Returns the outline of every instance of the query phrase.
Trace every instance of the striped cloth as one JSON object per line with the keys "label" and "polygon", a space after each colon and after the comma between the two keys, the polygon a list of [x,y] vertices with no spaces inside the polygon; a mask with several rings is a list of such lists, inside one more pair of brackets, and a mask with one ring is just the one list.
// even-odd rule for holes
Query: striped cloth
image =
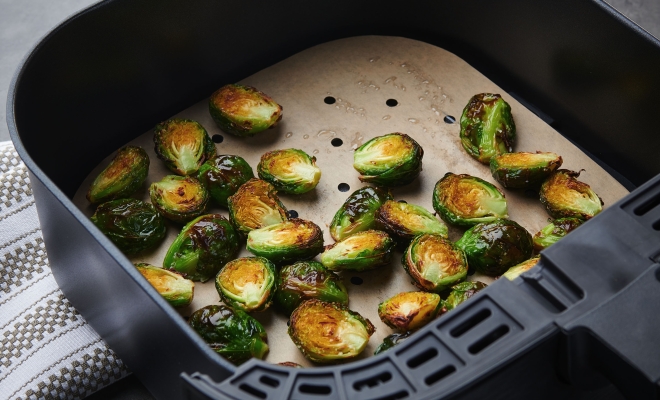
{"label": "striped cloth", "polygon": [[26,167],[19,158],[11,142],[0,142],[0,399],[76,399],[83,398],[129,374],[122,362],[66,299],[58,287],[50,270]]}

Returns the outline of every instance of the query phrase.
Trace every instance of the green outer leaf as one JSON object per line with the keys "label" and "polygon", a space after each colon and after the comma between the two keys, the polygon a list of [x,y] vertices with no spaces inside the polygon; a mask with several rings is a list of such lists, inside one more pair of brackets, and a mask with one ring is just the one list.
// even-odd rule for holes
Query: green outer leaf
{"label": "green outer leaf", "polygon": [[569,217],[567,218],[560,218],[553,221],[547,225],[534,235],[533,239],[534,249],[540,251],[550,246],[555,243],[582,224],[584,221],[578,218]]}
{"label": "green outer leaf", "polygon": [[[413,280],[413,284],[423,290],[438,293],[464,279],[467,275],[468,267],[468,263],[465,255],[461,249],[449,240],[439,235],[431,234],[424,234],[415,237],[403,254],[401,261],[404,269]],[[442,265],[443,271],[439,274],[435,280],[430,280],[420,274],[419,267],[424,263],[428,263],[427,259],[422,257],[427,254],[421,254],[421,246],[428,243],[437,246],[432,253],[428,253],[432,256],[438,252],[444,252],[445,265]],[[457,272],[453,274],[449,274],[443,269],[451,266],[447,264],[449,257],[454,258],[458,264],[454,266]]]}
{"label": "green outer leaf", "polygon": [[127,198],[139,189],[147,178],[150,162],[149,158],[145,150],[140,147],[132,146],[126,146],[118,150],[114,158],[110,163],[95,179],[91,185],[86,196],[88,200],[93,204],[98,204],[111,200],[121,198]]}
{"label": "green outer leaf", "polygon": [[223,207],[228,207],[228,197],[234,195],[241,185],[254,178],[254,174],[252,168],[242,157],[233,155],[219,155],[206,161],[200,168],[197,176],[200,181],[206,186],[213,201]]}
{"label": "green outer leaf", "polygon": [[493,178],[504,187],[513,189],[532,188],[538,187],[549,175],[560,167],[563,161],[561,157],[555,153],[545,152],[530,153],[520,152],[518,153],[508,153],[493,157],[490,161],[490,168]]}
{"label": "green outer leaf", "polygon": [[194,175],[205,161],[216,156],[216,149],[214,144],[206,131],[202,125],[195,121],[187,119],[171,119],[155,125],[154,134],[155,151],[158,157],[164,161],[167,168],[176,174],[181,175]]}
{"label": "green outer leaf", "polygon": [[[165,217],[176,222],[183,223],[191,220],[201,215],[205,212],[209,198],[208,190],[195,178],[188,176],[184,177],[176,175],[167,175],[161,181],[152,183],[149,190],[151,201],[157,210]],[[173,198],[177,198],[181,202],[167,202]],[[169,192],[170,196],[165,195]]]}
{"label": "green outer leaf", "polygon": [[588,220],[601,212],[603,203],[601,198],[585,183],[577,180],[581,172],[578,172],[562,169],[554,172],[549,178],[545,180],[541,186],[540,195],[540,200],[550,215],[554,218],[560,218],[573,217]]}
{"label": "green outer leaf", "polygon": [[448,229],[446,225],[427,210],[420,206],[408,203],[388,200],[376,211],[375,218],[378,226],[382,226],[384,230],[394,237],[399,243],[407,246],[414,237],[426,233],[431,233],[440,235],[444,237],[448,237]]}
{"label": "green outer leaf", "polygon": [[[303,151],[298,149],[285,149],[272,151],[263,154],[257,167],[258,176],[262,179],[270,183],[279,191],[290,194],[302,194],[313,190],[317,185],[321,177],[321,169],[315,164],[316,158],[311,157]],[[289,166],[294,172],[287,176],[283,170],[283,166]]]}
{"label": "green outer leaf", "polygon": [[451,287],[451,291],[450,293],[444,302],[444,308],[443,313],[453,309],[473,296],[478,292],[488,286],[480,281],[466,281],[457,284]]}
{"label": "green outer leaf", "polygon": [[335,241],[339,241],[355,233],[371,229],[375,227],[375,214],[378,208],[386,201],[392,199],[391,194],[385,189],[368,186],[354,191],[335,214],[330,226],[330,234]]}
{"label": "green outer leaf", "polygon": [[[229,84],[220,88],[209,97],[209,111],[212,118],[223,131],[241,137],[248,137],[273,127],[282,117],[282,107],[266,94],[250,86]],[[267,115],[262,114],[269,109]]]}
{"label": "green outer leaf", "polygon": [[[271,304],[275,293],[276,267],[268,259],[261,257],[244,257],[228,262],[217,275],[215,281],[215,287],[223,302],[231,306],[236,309],[240,309],[247,312],[258,312],[266,310]],[[244,297],[233,293],[222,284],[221,278],[223,271],[231,265],[240,264],[247,261],[250,262],[258,262],[262,268],[266,279],[261,288],[261,295],[257,304],[249,304]]]}
{"label": "green outer leaf", "polygon": [[250,231],[247,238],[247,250],[260,257],[264,257],[277,264],[282,264],[311,258],[323,251],[323,233],[317,225],[310,221],[297,218],[292,218],[290,220]]}
{"label": "green outer leaf", "polygon": [[277,196],[277,192],[271,184],[265,181],[258,179],[250,179],[237,190],[236,193],[228,198],[228,206],[230,219],[232,223],[241,234],[247,235],[251,230],[265,227],[277,223],[285,222],[288,218],[286,209]]}
{"label": "green outer leaf", "polygon": [[377,355],[385,351],[390,349],[395,346],[404,341],[413,333],[407,332],[405,333],[394,333],[385,337],[382,343],[375,349],[374,355]]}
{"label": "green outer leaf", "polygon": [[535,266],[540,260],[540,256],[535,256],[512,267],[507,270],[502,276],[510,280],[513,280],[519,276],[523,273],[529,270]]}
{"label": "green outer leaf", "polygon": [[[409,184],[418,176],[422,169],[422,160],[424,152],[421,146],[413,139],[409,136],[405,134],[397,132],[373,138],[361,145],[354,153],[354,168],[362,175],[358,178],[362,181],[379,186],[397,187]],[[379,154],[372,154],[371,150],[374,144],[384,141],[391,141],[396,147],[403,146],[408,147],[408,150],[404,156],[398,159],[382,161],[378,160]]]}
{"label": "green outer leaf", "polygon": [[194,282],[183,277],[181,275],[163,268],[144,263],[134,264],[138,270],[161,295],[166,300],[174,307],[181,307],[189,305],[192,302],[194,293]]}
{"label": "green outer leaf", "polygon": [[395,243],[385,232],[373,230],[370,230],[356,233],[332,245],[326,246],[325,250],[321,255],[321,263],[327,268],[334,271],[350,270],[353,271],[362,271],[372,269],[389,264]]}

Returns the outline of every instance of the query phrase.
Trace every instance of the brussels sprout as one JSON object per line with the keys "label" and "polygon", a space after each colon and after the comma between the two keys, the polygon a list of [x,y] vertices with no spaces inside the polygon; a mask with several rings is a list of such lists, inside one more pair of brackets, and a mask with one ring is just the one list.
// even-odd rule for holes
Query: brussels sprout
{"label": "brussels sprout", "polygon": [[184,278],[180,275],[162,268],[145,263],[139,263],[135,265],[137,269],[148,281],[172,306],[177,307],[187,306],[192,302],[194,293],[194,282]]}
{"label": "brussels sprout", "polygon": [[152,203],[162,215],[171,220],[182,223],[189,221],[203,214],[208,203],[209,197],[208,192],[204,186],[196,179],[192,177],[184,177],[176,175],[167,175],[159,182],[155,182],[151,184],[149,191]]}
{"label": "brussels sprout", "polygon": [[385,232],[373,230],[370,230],[356,233],[335,244],[327,246],[321,256],[321,263],[327,268],[334,271],[348,270],[357,271],[362,271],[389,264],[392,254],[392,250],[395,243]]}
{"label": "brussels sprout", "polygon": [[354,153],[354,168],[361,174],[359,180],[381,186],[387,186],[392,187],[405,185],[411,183],[419,174],[422,169],[423,150],[419,144],[408,135],[400,133],[393,133],[373,138],[356,149]]}
{"label": "brussels sprout", "polygon": [[318,254],[323,250],[323,233],[317,225],[310,221],[297,218],[293,218],[289,220],[281,223],[250,231],[247,237],[247,250],[258,256],[266,258],[273,262],[280,264],[312,258]]}
{"label": "brussels sprout", "polygon": [[401,332],[412,331],[417,330],[431,321],[436,318],[444,303],[439,295],[435,293],[420,292],[407,292],[400,293],[380,303],[378,307],[378,314],[383,323],[392,328]]}
{"label": "brussels sprout", "polygon": [[522,188],[538,187],[549,175],[560,167],[563,161],[560,155],[550,152],[538,152],[534,153],[522,152],[515,153],[507,153],[491,158],[490,163],[490,168],[493,178],[504,187],[517,189]]}
{"label": "brussels sprout", "polygon": [[509,104],[498,94],[481,93],[472,97],[464,109],[460,121],[460,136],[462,145],[468,154],[482,163],[488,164],[492,157],[513,151],[516,129]]}
{"label": "brussels sprout", "polygon": [[357,232],[368,230],[373,228],[375,224],[375,214],[379,207],[386,201],[392,199],[389,191],[374,187],[367,186],[359,189],[351,194],[334,216],[330,226],[330,234],[335,241],[339,241]]}
{"label": "brussels sprout", "polygon": [[540,261],[540,256],[536,256],[531,258],[516,265],[508,269],[502,276],[510,280],[513,280],[536,265]]}
{"label": "brussels sprout", "polygon": [[404,333],[394,333],[384,338],[383,342],[375,349],[374,355],[377,355],[385,351],[390,349],[395,346],[404,341],[411,335],[411,332],[406,332]]}
{"label": "brussels sprout", "polygon": [[331,363],[356,357],[363,351],[375,329],[369,320],[364,318],[359,314],[338,303],[328,303],[314,299],[303,302],[291,315],[288,332],[290,337],[306,358],[319,363]]}
{"label": "brussels sprout", "polygon": [[186,119],[172,119],[156,125],[154,132],[155,151],[158,157],[164,161],[167,168],[176,174],[181,175],[194,175],[205,161],[216,156],[216,148],[206,131],[200,124],[195,121]]}
{"label": "brussels sprout", "polygon": [[312,299],[318,299],[327,302],[336,302],[344,305],[348,305],[348,294],[346,289],[338,275],[326,269],[321,263],[314,261],[300,261],[282,268],[278,274],[277,283],[277,288],[275,296],[275,302],[278,308],[289,316],[297,306],[305,300]]}
{"label": "brussels sprout", "polygon": [[550,246],[555,243],[582,224],[584,221],[580,219],[571,217],[567,218],[560,218],[553,221],[534,235],[533,240],[534,249],[540,251]]}
{"label": "brussels sprout", "polygon": [[165,267],[176,271],[191,280],[204,282],[214,277],[223,265],[233,258],[239,249],[239,239],[229,221],[219,214],[208,214],[199,217],[187,223],[169,248],[163,263]]}
{"label": "brussels sprout", "polygon": [[315,165],[316,157],[311,157],[302,150],[294,149],[285,149],[272,151],[263,154],[257,167],[258,175],[260,178],[270,183],[278,190],[285,193],[294,194],[302,194],[313,190],[317,185],[321,177],[321,169]]}
{"label": "brussels sprout", "polygon": [[262,311],[268,308],[272,302],[273,296],[275,292],[275,283],[276,273],[275,266],[267,259],[260,257],[248,257],[236,259],[227,263],[218,274],[215,279],[215,286],[223,302],[237,309],[241,309],[247,312],[258,311]]}
{"label": "brussels sprout", "polygon": [[415,236],[426,233],[431,233],[440,235],[444,237],[448,237],[448,229],[446,225],[423,207],[412,204],[387,200],[376,212],[375,217],[378,225],[382,227],[402,244],[407,246]]}
{"label": "brussels sprout", "polygon": [[540,199],[549,214],[554,218],[574,217],[586,220],[591,218],[601,212],[603,203],[601,198],[586,184],[576,179],[581,173],[563,169],[555,172],[541,185],[540,195]]}
{"label": "brussels sprout", "polygon": [[528,231],[512,220],[502,219],[491,222],[478,224],[466,231],[462,237],[455,244],[464,251],[467,257],[468,264],[478,272],[490,276],[499,276],[509,268],[531,257],[533,250],[532,238]]}
{"label": "brussels sprout", "polygon": [[281,362],[276,365],[278,365],[286,367],[297,368],[304,368],[303,366],[297,363],[288,361],[286,362]]}
{"label": "brussels sprout", "polygon": [[165,220],[151,204],[135,199],[118,199],[100,204],[90,219],[124,254],[133,254],[156,246],[165,236],[166,231]]}
{"label": "brussels sprout", "polygon": [[96,204],[119,198],[125,198],[137,191],[144,182],[148,174],[150,160],[145,150],[139,147],[133,146],[127,146],[118,150],[115,157],[105,169],[95,178],[88,191],[86,196],[89,202]]}
{"label": "brussels sprout", "polygon": [[439,235],[431,234],[423,234],[414,238],[403,254],[402,261],[404,268],[413,280],[413,284],[423,290],[433,292],[439,292],[467,277],[468,264],[464,253],[449,240]]}
{"label": "brussels sprout", "polygon": [[209,111],[213,119],[223,131],[237,136],[248,137],[273,127],[282,117],[282,107],[271,98],[253,87],[233,84],[229,84],[220,88],[209,97]]}
{"label": "brussels sprout", "polygon": [[251,179],[241,186],[236,193],[228,198],[228,204],[230,219],[239,232],[246,234],[252,230],[262,228],[270,225],[282,223],[287,220],[287,211],[277,196],[277,192],[270,183],[257,179]]}
{"label": "brussels sprout", "polygon": [[210,346],[216,352],[234,364],[239,365],[253,357],[260,359],[264,358],[269,349],[266,342],[267,336],[265,329],[258,321],[242,310],[235,310],[224,305],[209,305],[194,312],[189,319],[189,324]]}
{"label": "brussels sprout", "polygon": [[508,218],[507,203],[503,193],[493,185],[479,178],[464,174],[459,175],[448,173],[437,182],[433,194],[433,207],[443,220],[454,225],[465,226],[472,226],[478,223],[492,221],[502,218]]}
{"label": "brussels sprout", "polygon": [[488,286],[480,281],[466,281],[457,284],[451,287],[451,292],[443,303],[442,314],[453,309],[473,296],[478,292]]}
{"label": "brussels sprout", "polygon": [[220,155],[206,161],[200,168],[197,175],[199,180],[205,185],[209,192],[211,199],[221,206],[228,207],[228,197],[236,193],[239,187],[254,177],[253,171],[249,164],[241,157],[233,155]]}

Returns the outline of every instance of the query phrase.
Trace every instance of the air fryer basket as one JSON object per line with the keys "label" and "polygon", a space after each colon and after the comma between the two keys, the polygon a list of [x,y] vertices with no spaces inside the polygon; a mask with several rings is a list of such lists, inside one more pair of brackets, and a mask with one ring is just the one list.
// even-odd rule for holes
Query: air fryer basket
{"label": "air fryer basket", "polygon": [[[660,359],[657,355],[659,324],[651,312],[658,303],[656,263],[660,249],[660,178],[649,180],[660,171],[656,158],[660,139],[654,132],[655,95],[660,87],[660,49],[658,41],[628,22],[602,2],[583,0],[407,2],[336,2],[325,4],[259,4],[201,1],[193,4],[173,1],[121,0],[102,2],[65,22],[45,38],[25,60],[10,89],[8,122],[13,141],[29,169],[48,254],[56,279],[71,302],[158,398],[202,395],[253,398],[467,398],[484,393],[497,398],[537,396],[576,398],[580,389],[600,386],[605,376],[630,398],[656,398],[656,383],[660,377]],[[641,187],[544,253],[541,265],[513,283],[501,279],[480,296],[386,355],[341,366],[292,371],[253,360],[236,369],[211,351],[139,275],[124,257],[70,201],[88,172],[109,153],[171,115],[204,98],[223,83],[236,81],[309,47],[335,39],[369,34],[409,37],[444,48],[463,58],[583,149],[628,188]],[[494,351],[480,357],[478,347],[497,342]]]}

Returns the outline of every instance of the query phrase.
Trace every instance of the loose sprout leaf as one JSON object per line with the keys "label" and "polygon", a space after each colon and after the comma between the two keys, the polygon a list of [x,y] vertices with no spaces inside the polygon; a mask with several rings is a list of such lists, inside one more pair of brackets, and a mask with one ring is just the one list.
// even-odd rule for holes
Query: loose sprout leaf
{"label": "loose sprout leaf", "polygon": [[553,221],[547,225],[534,235],[533,239],[534,249],[540,251],[550,246],[558,241],[582,224],[584,221],[578,218],[569,217],[567,218],[560,218]]}
{"label": "loose sprout leaf", "polygon": [[535,256],[512,267],[507,270],[502,276],[510,280],[513,280],[525,272],[536,266],[540,259],[540,256]]}

